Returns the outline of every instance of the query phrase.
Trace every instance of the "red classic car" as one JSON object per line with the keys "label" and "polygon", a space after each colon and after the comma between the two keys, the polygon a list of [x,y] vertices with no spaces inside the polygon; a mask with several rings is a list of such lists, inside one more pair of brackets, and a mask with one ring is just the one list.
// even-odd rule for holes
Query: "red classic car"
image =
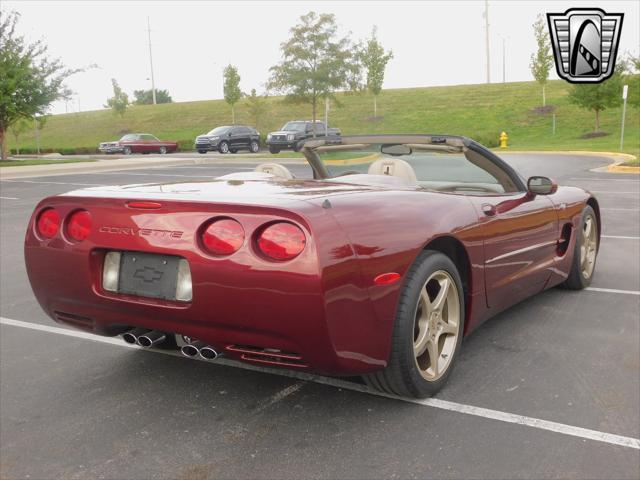
{"label": "red classic car", "polygon": [[56,321],[100,335],[122,335],[125,341],[147,347],[180,348],[185,355],[213,359],[220,354],[249,363],[315,371],[331,375],[362,375],[369,385],[393,394],[422,397],[435,393],[450,375],[464,336],[491,316],[532,295],[558,285],[580,290],[591,283],[598,249],[601,220],[597,199],[576,187],[560,187],[546,177],[523,178],[493,153],[466,137],[417,135],[380,135],[308,140],[301,149],[313,170],[314,179],[296,179],[283,164],[262,164],[253,172],[237,173],[199,182],[89,188],[43,199],[34,211],[26,233],[25,256],[30,283],[42,308]]}
{"label": "red classic car", "polygon": [[163,154],[176,152],[178,146],[177,142],[169,141],[162,141],[153,135],[149,134],[126,134],[119,140],[115,142],[101,142],[97,150],[104,153],[123,153],[127,155],[134,153],[158,153]]}

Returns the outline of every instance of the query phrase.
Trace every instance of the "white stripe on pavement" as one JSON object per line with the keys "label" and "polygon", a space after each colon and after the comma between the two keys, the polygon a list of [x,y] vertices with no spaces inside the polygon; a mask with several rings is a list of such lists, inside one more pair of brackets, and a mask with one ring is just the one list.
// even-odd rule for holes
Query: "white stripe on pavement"
{"label": "white stripe on pavement", "polygon": [[620,239],[640,240],[640,237],[636,236],[620,236],[606,235],[602,235],[601,238]]}
{"label": "white stripe on pavement", "polygon": [[636,194],[640,193],[640,190],[632,191],[606,191],[592,190],[588,189],[591,193],[608,194]]}
{"label": "white stripe on pavement", "polygon": [[42,181],[21,180],[15,179],[0,179],[0,181],[4,182],[19,183],[42,184],[66,185],[79,186],[105,186],[104,184],[88,183],[64,182]]}
{"label": "white stripe on pavement", "polygon": [[640,209],[636,208],[602,208],[601,206],[600,210],[603,211],[627,211],[640,212]]}
{"label": "white stripe on pavement", "polygon": [[609,178],[599,178],[577,177],[571,177],[573,178],[569,178],[569,180],[592,181],[604,181],[611,182],[609,181],[620,182],[639,182],[640,178],[629,178],[625,179],[615,178],[617,179]]}
{"label": "white stripe on pavement", "polygon": [[0,196],[0,199],[7,200],[19,200],[19,198],[13,197]]}
{"label": "white stripe on pavement", "polygon": [[[488,409],[434,398],[418,399],[399,397],[372,390],[362,385],[334,378],[324,377],[296,371],[280,370],[250,365],[227,359],[216,359],[213,363],[220,364],[253,371],[259,371],[277,375],[360,392],[406,402],[508,423],[520,425],[614,445],[640,450],[640,439],[593,430],[511,413]],[[109,344],[124,348],[140,349],[140,347],[128,344],[117,338],[102,337],[88,333],[0,317],[0,324],[30,329],[50,333],[85,339],[101,343]],[[295,392],[300,388],[301,384],[294,384],[289,388],[285,389],[269,399],[265,405],[269,406],[285,396]],[[187,358],[178,353],[164,350],[146,350],[150,352],[163,354],[185,359]]]}
{"label": "white stripe on pavement", "polygon": [[640,295],[640,291],[627,290],[613,289],[602,288],[592,287],[588,287],[584,290],[590,291],[608,293],[616,293],[621,294],[636,295]]}

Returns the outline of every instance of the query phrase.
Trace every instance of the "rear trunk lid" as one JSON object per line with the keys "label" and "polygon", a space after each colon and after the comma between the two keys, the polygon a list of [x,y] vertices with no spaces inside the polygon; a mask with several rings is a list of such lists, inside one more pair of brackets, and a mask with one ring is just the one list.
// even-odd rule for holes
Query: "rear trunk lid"
{"label": "rear trunk lid", "polygon": [[[260,180],[247,180],[242,178],[253,178],[248,174],[242,174],[244,177],[174,183],[142,184],[119,186],[102,186],[72,191],[60,196],[73,197],[115,199],[136,199],[179,202],[195,202],[265,206],[290,208],[293,204],[307,200],[381,189],[380,185],[362,185],[350,184],[338,181],[334,182],[310,180],[296,180],[283,182]],[[259,179],[264,174],[255,174]]]}

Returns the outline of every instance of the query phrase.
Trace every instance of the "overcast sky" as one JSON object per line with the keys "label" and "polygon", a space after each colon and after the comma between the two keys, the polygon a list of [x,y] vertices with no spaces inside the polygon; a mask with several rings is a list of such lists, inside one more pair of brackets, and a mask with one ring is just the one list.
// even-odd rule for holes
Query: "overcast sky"
{"label": "overcast sky", "polygon": [[[378,36],[385,48],[393,50],[394,56],[387,69],[385,88],[481,83],[485,81],[484,1],[448,2],[353,1],[173,2],[104,2],[18,1],[0,0],[2,10],[15,10],[21,14],[20,31],[30,39],[43,38],[49,46],[51,54],[61,58],[68,66],[79,67],[96,63],[99,68],[72,76],[68,83],[76,94],[72,102],[54,104],[51,113],[99,109],[112,93],[110,79],[116,78],[125,91],[132,95],[133,90],[151,88],[146,16],[150,16],[156,89],[168,89],[175,102],[222,98],[222,68],[230,62],[238,67],[243,91],[263,91],[270,67],[280,60],[280,44],[288,38],[288,32],[301,15],[311,10],[335,14],[343,35],[350,32],[354,41],[368,36],[373,26],[378,25]],[[536,47],[531,26],[538,13],[564,12],[567,8],[597,6],[608,12],[625,14],[619,52],[629,51],[637,55],[640,43],[640,1],[589,2],[489,1],[492,82],[502,81],[502,37],[506,38],[506,81],[532,80],[528,60]]]}

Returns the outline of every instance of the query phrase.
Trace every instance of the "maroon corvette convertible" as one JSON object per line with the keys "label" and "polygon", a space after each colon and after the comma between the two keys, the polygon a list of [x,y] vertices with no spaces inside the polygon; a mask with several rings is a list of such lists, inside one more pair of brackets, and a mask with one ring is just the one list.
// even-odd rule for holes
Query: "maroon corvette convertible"
{"label": "maroon corvette convertible", "polygon": [[253,172],[237,173],[195,182],[90,188],[44,199],[36,208],[27,231],[25,247],[26,265],[34,292],[43,309],[56,321],[100,335],[122,335],[125,341],[145,347],[180,348],[185,355],[213,359],[220,355],[256,364],[314,371],[331,375],[362,375],[369,385],[394,394],[422,397],[435,393],[450,375],[464,336],[493,315],[530,296],[559,284],[574,290],[589,285],[594,271],[601,223],[597,199],[580,188],[558,186],[548,178],[536,176],[525,181],[510,166],[482,146],[462,136],[384,135],[309,140],[301,148],[313,172],[313,180],[296,179],[281,163],[262,164]]}

